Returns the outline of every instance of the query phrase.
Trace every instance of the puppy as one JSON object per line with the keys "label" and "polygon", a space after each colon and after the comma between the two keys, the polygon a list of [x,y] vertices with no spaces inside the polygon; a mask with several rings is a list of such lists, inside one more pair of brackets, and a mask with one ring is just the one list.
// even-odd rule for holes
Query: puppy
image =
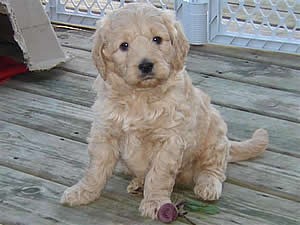
{"label": "puppy", "polygon": [[118,161],[122,162],[128,171],[134,178],[128,187],[128,191],[133,191],[144,186],[144,196],[139,209],[142,215],[155,219],[157,212],[161,205],[170,202],[170,197],[175,183],[194,184],[194,192],[196,196],[204,200],[216,200],[220,198],[226,170],[227,163],[248,159],[259,155],[266,149],[268,142],[268,133],[262,129],[257,130],[251,139],[243,142],[229,141],[226,135],[227,127],[217,110],[211,105],[209,97],[199,89],[194,87],[184,67],[184,61],[189,49],[189,45],[179,24],[169,12],[161,10],[147,4],[130,4],[105,17],[98,26],[95,36],[94,46],[92,52],[94,62],[100,73],[94,84],[97,95],[93,108],[95,115],[90,134],[88,149],[90,160],[89,165],[84,177],[75,185],[67,189],[61,198],[61,202],[72,206],[90,203],[99,197],[101,192],[112,173]]}

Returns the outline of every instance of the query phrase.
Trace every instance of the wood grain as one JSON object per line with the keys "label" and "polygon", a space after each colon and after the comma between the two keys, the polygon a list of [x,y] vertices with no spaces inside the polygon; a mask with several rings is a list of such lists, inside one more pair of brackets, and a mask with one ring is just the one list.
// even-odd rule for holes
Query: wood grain
{"label": "wood grain", "polygon": [[[107,185],[100,200],[87,206],[72,208],[61,206],[58,201],[62,191],[82,177],[88,161],[86,140],[93,116],[90,108],[95,96],[90,87],[97,74],[90,57],[91,33],[77,32],[60,32],[59,34],[71,59],[52,71],[29,73],[17,77],[1,86],[0,93],[0,224],[47,224],[117,224],[139,225],[146,224],[161,224],[138,216],[138,207],[141,197],[126,194],[126,187],[129,181],[127,177],[116,172]],[[224,186],[223,197],[216,204],[222,211],[218,214],[211,216],[195,213],[189,213],[189,217],[197,224],[233,224],[300,224],[300,175],[300,147],[299,104],[299,71],[300,67],[296,57],[283,57],[277,54],[273,56],[252,52],[244,57],[245,52],[229,51],[234,57],[227,57],[218,55],[222,49],[192,48],[187,61],[188,69],[195,84],[204,89],[212,96],[216,106],[228,123],[230,139],[240,140],[248,138],[257,127],[268,128],[270,135],[270,148],[262,157],[249,161],[230,164],[228,170],[228,179]],[[192,191],[188,188],[176,187],[173,199],[194,198]],[[186,224],[185,220],[179,220],[174,224]],[[85,50],[68,48],[74,46]],[[235,58],[243,56],[246,60]],[[258,100],[264,103],[257,105]],[[278,57],[282,57],[281,62]]]}
{"label": "wood grain", "polygon": [[[61,180],[70,181],[69,166],[75,166],[79,177],[83,174],[79,171],[83,169],[87,162],[86,144],[68,140],[67,138],[54,135],[46,135],[38,131],[14,125],[4,122],[0,122],[3,131],[0,138],[1,142],[0,148],[2,149],[3,155],[0,162],[4,165],[38,176],[40,175],[27,171],[32,166],[31,155],[38,159],[35,165],[39,168],[46,166],[47,172],[44,178],[52,180],[54,172],[56,178],[55,182],[62,182]],[[279,154],[266,152],[262,162],[256,163],[255,161],[242,163],[230,167],[233,172],[229,172],[228,177],[234,181],[239,179],[241,185],[250,187],[254,189],[259,190],[289,199],[293,199],[300,202],[299,189],[299,176],[295,176],[299,170],[300,159]],[[290,168],[285,165],[281,165],[284,161],[289,162]],[[19,149],[19,153],[10,150],[15,148]],[[49,126],[49,122],[44,121],[45,126]],[[57,171],[56,167],[62,168]],[[56,165],[54,168],[49,165]],[[47,159],[46,163],[42,159]],[[59,129],[58,135],[62,129]],[[279,170],[277,167],[281,167]]]}
{"label": "wood grain", "polygon": [[[253,49],[242,48],[231,46],[227,46],[211,44],[207,44],[203,45],[192,45],[189,52],[217,54],[217,55],[243,59],[261,63],[273,64],[290,68],[300,69],[300,63],[299,65],[300,58],[300,54],[291,54],[276,52],[276,54],[271,51],[265,51]],[[92,36],[95,31],[77,30],[71,30],[60,28],[56,28],[56,32],[59,42],[63,46],[90,51],[92,47]]]}
{"label": "wood grain", "polygon": [[70,138],[78,141],[85,142],[85,140],[89,131],[91,122],[93,117],[90,108],[83,106],[62,101],[46,97],[18,91],[14,89],[10,89],[5,87],[0,87],[0,107],[1,119],[13,123],[43,131],[49,133],[56,134],[60,136]]}
{"label": "wood grain", "polygon": [[[3,120],[12,121],[23,126],[27,126],[50,133],[52,133],[83,142],[85,141],[90,128],[90,124],[93,116],[89,108],[82,107],[79,112],[77,108],[72,108],[72,104],[68,104],[62,101],[51,99],[50,100],[46,97],[38,97],[38,101],[31,101],[38,96],[11,89],[5,89],[5,95],[3,95],[1,113]],[[267,117],[224,107],[216,106],[223,116],[229,127],[229,136],[234,139],[238,140],[242,140],[250,137],[256,128],[263,127],[269,130],[270,138],[270,150],[299,157],[299,145],[300,141],[297,135],[300,131],[299,125],[290,122]],[[60,100],[69,101],[76,99],[79,92],[68,92],[64,98],[57,96]],[[36,89],[37,94],[40,90],[41,94],[48,95],[44,85],[43,88]],[[92,100],[87,95],[82,104],[92,104]],[[23,101],[18,102],[18,95],[22,95]],[[66,114],[65,107],[72,114]],[[55,116],[57,111],[59,116]],[[56,129],[58,125],[61,129]],[[73,81],[76,81],[73,76]],[[9,95],[6,99],[6,94]]]}
{"label": "wood grain", "polygon": [[[300,72],[299,70],[281,66],[235,58],[203,52],[194,51],[190,51],[186,61],[186,69],[189,71],[227,79],[256,85],[264,87],[297,93],[300,93],[299,84],[300,86]],[[70,59],[70,60],[63,64],[59,65],[59,68],[72,72],[88,76],[96,77],[98,73],[91,58],[91,53],[88,51],[65,47],[62,47]]]}
{"label": "wood grain", "polygon": [[[210,95],[213,103],[219,105],[250,112],[253,112],[258,114],[286,120],[293,122],[300,123],[300,92],[289,92],[267,88],[238,81],[225,79],[227,77],[208,76],[204,73],[200,72],[195,72],[190,71],[189,74],[192,79],[194,84],[202,89]],[[15,85],[11,83],[11,87],[23,89],[23,82],[34,83],[35,85],[37,80],[44,76],[50,78],[51,80],[60,75],[54,74],[54,78],[51,78],[50,73],[45,73],[36,76],[31,82],[30,78],[27,75],[21,76],[19,83]],[[85,74],[88,73],[92,76],[97,75],[96,70],[89,59],[85,59],[82,57],[76,59],[74,63],[81,65],[90,64],[90,70],[85,70]],[[284,84],[293,83],[295,88],[300,84],[300,73],[299,77],[296,70],[294,74],[290,76],[296,78],[291,81],[288,81]],[[85,86],[81,85],[84,81],[82,77],[83,81],[77,85],[79,89],[83,90],[84,94],[89,90],[84,90]],[[84,67],[81,69],[75,67],[79,73]],[[286,80],[290,80],[287,74]],[[222,69],[216,73],[221,73]],[[66,81],[66,87],[69,86]],[[252,80],[257,79],[255,76]],[[69,62],[68,69],[71,62]],[[197,69],[191,68],[195,71]],[[79,87],[83,86],[83,89]]]}
{"label": "wood grain", "polygon": [[[138,215],[138,201],[130,201],[129,196],[125,198],[118,194],[119,199],[115,200],[111,198],[103,196],[100,201],[89,206],[74,207],[74,208],[63,206],[59,203],[60,196],[67,186],[59,184],[14,170],[0,166],[0,193],[2,201],[0,207],[4,210],[5,216],[0,218],[11,222],[15,225],[17,221],[21,224],[39,225],[44,224],[59,224],[80,225],[84,224],[93,225],[103,224],[108,225],[128,225],[139,224],[143,225],[150,224],[161,224],[161,223],[144,218]],[[178,222],[174,223],[179,225],[184,223]],[[74,171],[69,174],[72,175]],[[41,169],[44,170],[43,166]],[[68,169],[71,170],[70,166]]]}
{"label": "wood grain", "polygon": [[[92,115],[89,108],[93,103],[95,94],[90,89],[95,78],[78,75],[60,70],[53,70],[49,72],[26,74],[8,82],[6,86],[13,88],[3,92],[0,98],[3,96],[2,100],[3,108],[0,109],[6,121],[12,120],[14,115],[9,112],[18,113],[20,107],[23,111],[23,114],[28,115],[32,114],[32,111],[38,111],[43,108],[37,115],[33,114],[34,118],[31,118],[32,122],[25,120],[23,116],[13,118],[23,125],[29,124],[37,130],[43,123],[47,132],[58,134],[75,140],[84,141],[89,129],[90,122],[92,121]],[[270,134],[270,148],[275,151],[300,157],[299,149],[300,143],[300,137],[296,135],[300,132],[300,126],[295,123],[259,115],[222,106],[216,106],[228,124],[230,137],[239,140],[249,138],[254,130],[260,127],[266,128]],[[60,117],[55,118],[55,112],[60,109],[67,108],[67,112],[72,112],[69,119],[67,114],[63,113],[59,113]],[[79,104],[88,107],[80,107],[75,105],[73,110],[73,104],[65,104],[64,101]],[[62,120],[64,125],[58,132],[56,127]],[[39,101],[31,102],[37,95],[42,95],[47,97],[38,97]],[[208,79],[200,76],[195,78],[196,83],[204,79]],[[34,94],[32,95],[17,91],[14,94],[14,88],[20,90]],[[18,95],[23,95],[23,101],[18,101]],[[44,112],[44,108],[48,108],[49,112]],[[48,97],[54,98],[58,100],[46,98]],[[76,122],[79,117],[81,121]],[[64,88],[66,83],[68,88]],[[15,99],[8,101],[7,99]],[[213,85],[212,89],[216,88]],[[67,124],[69,120],[70,125]],[[80,133],[75,134],[76,131]]]}
{"label": "wood grain", "polygon": [[[1,178],[0,176],[0,182],[4,181],[7,185],[6,190],[15,190],[15,187],[24,187],[19,180],[26,184],[26,187],[35,186],[44,188],[42,194],[47,196],[46,198],[42,196],[32,200],[32,197],[23,195],[19,196],[19,192],[6,191],[9,195],[10,201],[20,205],[22,202],[29,201],[29,207],[32,211],[38,204],[42,210],[46,211],[42,206],[44,201],[46,206],[51,208],[57,212],[63,206],[58,206],[58,198],[64,188],[62,185],[68,186],[74,183],[81,177],[84,170],[83,166],[87,163],[87,154],[84,154],[81,145],[75,146],[79,143],[66,139],[62,141],[57,141],[59,137],[40,132],[1,121],[1,131],[5,131],[6,138],[0,138],[1,142],[1,149],[4,149],[4,157],[1,157],[0,164],[49,180],[53,182],[59,183],[61,188],[57,190],[50,188],[49,181],[33,181],[41,179],[32,177],[28,180],[24,174],[17,176],[9,175],[17,171],[8,172],[5,169]],[[280,224],[280,222],[287,221],[291,224],[296,224],[299,219],[295,213],[299,210],[300,204],[292,201],[286,200],[267,194],[254,191],[230,184],[226,184],[224,188],[224,193],[222,199],[217,203],[221,209],[221,213],[214,216],[207,216],[204,222],[211,224],[234,224],[234,220],[244,224],[251,222],[261,224]],[[137,209],[141,196],[129,196],[126,192],[126,186],[129,181],[119,176],[114,175],[107,185],[102,197],[99,201],[78,211],[90,210],[91,215],[97,218],[95,208],[101,209],[101,215],[103,211],[114,212],[113,208],[117,209],[119,217],[125,216],[130,218],[139,219],[132,216],[137,215]],[[192,193],[186,189],[177,189],[176,193],[174,197],[193,197]],[[197,214],[192,214],[194,218],[202,220],[204,216]],[[18,198],[30,198],[31,201]],[[10,151],[12,146],[15,146],[14,151]],[[56,214],[52,215],[56,219]],[[46,144],[44,140],[48,140]],[[79,160],[83,164],[78,163]],[[116,205],[114,201],[118,202]]]}
{"label": "wood grain", "polygon": [[[204,52],[199,52],[191,51],[189,54],[186,62],[187,66],[187,70],[208,75],[241,82],[269,88],[281,90],[296,93],[300,93],[300,71],[298,70],[271,64],[258,62],[222,56],[208,53]],[[73,61],[69,61],[70,64]]]}

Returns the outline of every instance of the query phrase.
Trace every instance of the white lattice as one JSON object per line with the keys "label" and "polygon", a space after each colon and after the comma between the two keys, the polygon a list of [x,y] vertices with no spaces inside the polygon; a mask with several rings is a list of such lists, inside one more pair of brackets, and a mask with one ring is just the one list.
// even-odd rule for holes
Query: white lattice
{"label": "white lattice", "polygon": [[48,2],[47,7],[48,14],[53,22],[61,22],[76,25],[94,28],[97,20],[103,16],[109,11],[123,6],[132,2],[149,2],[158,7],[163,8],[175,9],[178,17],[182,22],[189,40],[194,44],[203,44],[207,42],[212,43],[260,49],[293,53],[300,53],[300,0],[175,0],[175,5],[173,0],[41,0],[43,3]]}
{"label": "white lattice", "polygon": [[[232,1],[224,0],[223,11],[223,18],[222,23],[227,31],[240,34],[242,33],[257,36],[265,36],[273,38],[288,39],[300,39],[300,35],[296,32],[297,26],[297,22],[299,26],[300,13],[297,15],[295,10],[297,5],[297,1],[279,0],[271,0],[263,1],[259,0],[247,1],[240,1],[236,3]],[[299,8],[300,6],[299,2],[298,4]]]}
{"label": "white lattice", "polygon": [[85,14],[88,16],[100,16],[104,15],[106,11],[109,11],[123,6],[125,2],[125,0],[117,1],[109,0],[105,1],[101,0],[60,0],[60,8],[61,12],[71,12],[77,14]]}
{"label": "white lattice", "polygon": [[[41,0],[44,1],[48,1],[47,10],[50,17],[52,21],[57,22],[61,22],[75,25],[93,27],[95,26],[96,20],[100,18],[110,11],[124,6],[126,4],[134,2],[139,2],[139,0]],[[145,0],[141,2],[148,2],[153,4],[158,7],[163,8],[168,8],[173,6],[173,1],[169,0]]]}
{"label": "white lattice", "polygon": [[217,43],[270,50],[283,51],[283,52],[300,53],[300,0],[225,0],[221,1],[215,0],[211,0],[210,5],[209,17],[210,23],[210,32],[209,37],[210,41]]}
{"label": "white lattice", "polygon": [[[138,2],[138,0],[59,0],[59,1],[62,6],[66,11],[70,11],[78,13],[86,13],[89,15],[100,15],[100,16],[105,14],[105,12],[118,8],[122,7],[125,4],[133,2]],[[146,0],[141,2],[148,2],[163,8],[167,8],[169,3],[169,1],[156,0]]]}

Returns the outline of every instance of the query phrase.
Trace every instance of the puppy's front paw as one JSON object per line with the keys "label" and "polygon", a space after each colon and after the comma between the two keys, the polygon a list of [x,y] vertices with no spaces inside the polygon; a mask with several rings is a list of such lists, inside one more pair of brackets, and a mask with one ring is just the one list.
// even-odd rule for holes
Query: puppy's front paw
{"label": "puppy's front paw", "polygon": [[222,182],[217,178],[213,176],[209,175],[204,177],[204,176],[199,179],[194,188],[194,192],[196,196],[206,201],[206,200],[211,201],[219,199],[221,195],[222,191]]}
{"label": "puppy's front paw", "polygon": [[100,192],[96,191],[95,192],[91,192],[83,188],[85,187],[80,183],[77,183],[77,184],[73,186],[66,189],[63,194],[61,198],[60,203],[65,205],[74,206],[82,205],[87,204],[95,200],[100,197]]}
{"label": "puppy's front paw", "polygon": [[166,198],[165,199],[155,200],[151,200],[143,199],[140,205],[139,210],[140,211],[142,216],[149,217],[153,219],[156,219],[157,217],[157,213],[159,209],[162,205],[167,203],[171,203],[170,199]]}

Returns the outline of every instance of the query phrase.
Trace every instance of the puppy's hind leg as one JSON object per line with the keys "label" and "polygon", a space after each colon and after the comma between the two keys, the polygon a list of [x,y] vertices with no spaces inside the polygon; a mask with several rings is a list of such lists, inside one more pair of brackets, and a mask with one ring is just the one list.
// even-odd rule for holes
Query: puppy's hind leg
{"label": "puppy's hind leg", "polygon": [[201,154],[199,159],[194,166],[194,180],[195,184],[194,188],[194,192],[196,196],[204,200],[212,201],[220,198],[222,191],[222,184],[226,178],[225,174],[227,163],[229,143],[226,137],[225,138],[217,143],[217,144],[206,150]]}

